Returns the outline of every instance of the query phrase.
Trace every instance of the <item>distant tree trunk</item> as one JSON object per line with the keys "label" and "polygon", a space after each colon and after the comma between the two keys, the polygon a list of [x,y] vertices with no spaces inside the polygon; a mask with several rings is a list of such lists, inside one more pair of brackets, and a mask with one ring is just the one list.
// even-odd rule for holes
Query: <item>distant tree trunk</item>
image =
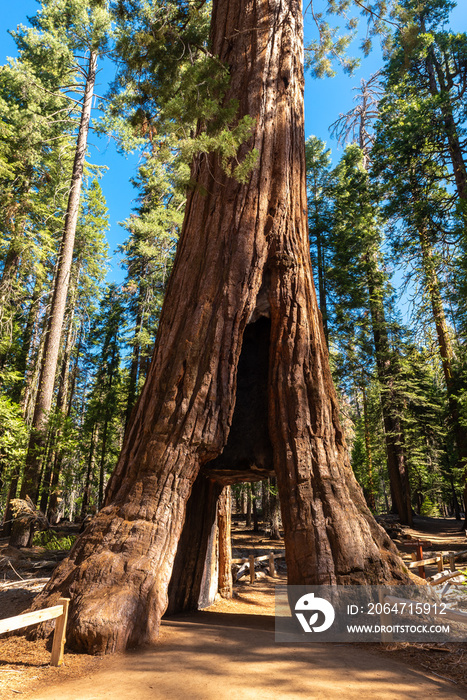
{"label": "distant tree trunk", "polygon": [[319,291],[319,309],[320,309],[324,333],[327,346],[329,345],[328,314],[327,307],[327,297],[326,282],[325,265],[324,250],[322,240],[322,232],[319,228],[315,231],[316,235],[317,259],[318,291]]}
{"label": "distant tree trunk", "polygon": [[270,494],[270,539],[279,540],[281,536],[280,531],[280,507],[279,498],[277,492],[277,481],[275,477],[271,477],[270,482],[273,489]]}
{"label": "distant tree trunk", "polygon": [[269,479],[261,482],[262,492],[262,516],[263,522],[267,523],[269,519],[270,505],[269,480]]}
{"label": "distant tree trunk", "polygon": [[365,497],[369,507],[373,512],[375,509],[374,485],[373,480],[373,464],[371,444],[370,431],[367,400],[365,387],[362,381],[363,408],[364,418],[364,427],[365,439],[366,455],[368,482],[368,486],[366,490],[364,488]]}
{"label": "distant tree trunk", "polygon": [[80,516],[84,519],[88,513],[91,489],[91,482],[95,461],[95,448],[97,444],[99,428],[97,423],[94,423],[91,435],[89,452],[83,496]]}
{"label": "distant tree trunk", "polygon": [[430,299],[435,327],[438,340],[439,352],[442,364],[446,385],[449,391],[452,385],[453,374],[452,372],[453,352],[445,315],[435,261],[433,257],[433,252],[429,240],[427,231],[421,224],[418,228],[422,257],[423,272],[425,277],[425,285]]}
{"label": "distant tree trunk", "polygon": [[[101,457],[100,461],[99,476],[98,501],[99,507],[100,509],[104,500],[104,489],[106,458],[108,434],[108,431],[111,414],[111,410],[110,401],[107,399],[104,411],[104,416],[105,416],[102,435]],[[114,380],[115,366],[116,345],[114,341],[112,345],[112,350],[109,365],[109,375],[107,392],[108,396],[111,396],[112,385]]]}
{"label": "distant tree trunk", "polygon": [[[125,423],[125,427],[127,426],[136,400],[140,363],[141,347],[140,336],[143,326],[143,291],[141,285],[140,286],[138,294],[136,320],[135,335],[134,333],[132,356],[130,367],[129,380],[129,384],[127,402]],[[144,277],[145,272],[143,264],[140,274]]]}
{"label": "distant tree trunk", "polygon": [[248,491],[247,484],[243,484],[241,488],[241,516],[246,515],[248,499]]}
{"label": "distant tree trunk", "polygon": [[246,526],[247,528],[251,528],[252,524],[252,495],[250,486],[248,483],[247,487],[247,491],[246,514]]}
{"label": "distant tree trunk", "polygon": [[[445,75],[442,67],[437,58],[433,47],[429,47],[425,61],[429,78],[429,87],[431,94],[435,97],[443,97],[439,102],[447,144],[452,165],[456,187],[460,199],[467,202],[467,170],[464,158],[464,152],[459,135],[458,128],[454,119],[450,95],[450,87],[447,83],[452,82],[453,76]],[[425,32],[425,22],[421,19],[420,24],[421,31]]]}
{"label": "distant tree trunk", "polygon": [[384,308],[384,291],[376,251],[369,248],[364,257],[369,297],[370,312],[376,359],[378,377],[381,389],[380,394],[388,469],[391,486],[391,493],[393,501],[402,524],[413,525],[409,475],[404,450],[404,440],[400,417],[400,403],[395,386],[394,355],[391,350],[389,343],[386,316]]}
{"label": "distant tree trunk", "polygon": [[[70,371],[69,380],[69,387],[67,395],[67,416],[70,416],[73,406],[73,400],[75,395],[76,381],[79,374],[79,362],[83,344],[84,323],[81,320],[80,325],[80,330],[77,343],[73,367]],[[86,386],[84,386],[84,396],[86,393]],[[81,415],[83,415],[83,411],[81,411]],[[84,398],[83,400],[83,406],[84,404]]]}
{"label": "distant tree trunk", "polygon": [[242,494],[239,488],[234,489],[236,490],[232,490],[233,506],[234,513],[237,515],[241,512],[241,508]]}
{"label": "distant tree trunk", "polygon": [[[59,484],[65,453],[63,449],[60,449],[55,453],[50,486],[50,496],[47,513],[47,517],[52,524],[55,524],[59,509],[58,508],[60,498],[59,493]],[[66,405],[66,417],[69,418],[72,410],[72,402],[75,388],[78,364],[83,340],[83,330],[81,326],[78,342],[76,348],[76,357],[72,371],[68,363],[65,377],[64,378],[65,382],[63,386],[63,409]],[[86,395],[85,386],[83,392],[83,397]]]}
{"label": "distant tree trunk", "polygon": [[454,484],[452,471],[449,466],[449,479],[451,487],[452,497],[452,505],[456,520],[461,520],[460,513],[460,508]]}
{"label": "distant tree trunk", "polygon": [[108,428],[108,418],[106,418],[104,422],[102,437],[101,452],[99,471],[98,498],[98,507],[101,508],[104,500],[104,487],[105,475],[106,453],[107,444]]}
{"label": "distant tree trunk", "polygon": [[225,486],[218,500],[218,524],[219,558],[219,570],[218,587],[221,597],[228,599],[232,598],[233,592],[232,565],[231,538],[231,513],[232,505],[231,490],[230,486]]}
{"label": "distant tree trunk", "polygon": [[256,483],[251,483],[251,492],[252,508],[253,524],[253,528],[254,532],[259,532],[259,521],[257,503],[257,498]]}
{"label": "distant tree trunk", "polygon": [[67,207],[64,229],[59,256],[59,262],[56,274],[39,381],[39,387],[35,406],[30,439],[21,489],[21,497],[28,495],[33,499],[37,488],[47,431],[48,416],[51,409],[58,358],[70,278],[85,158],[97,64],[97,54],[90,51],[86,79],[81,116],[72,174],[71,187]]}
{"label": "distant tree trunk", "polygon": [[25,380],[28,364],[28,360],[33,342],[34,338],[34,330],[38,323],[38,318],[40,311],[39,301],[41,293],[41,281],[36,278],[28,313],[27,319],[22,333],[21,342],[21,347],[16,364],[16,371],[21,375],[22,379],[18,384],[12,399],[20,403],[22,390]]}
{"label": "distant tree trunk", "polygon": [[16,498],[19,481],[19,476],[17,473],[12,476],[6,500],[5,508],[5,512],[2,524],[2,533],[3,537],[9,537],[11,533],[12,527],[12,523],[13,513],[11,503],[12,499]]}
{"label": "distant tree trunk", "polygon": [[[14,318],[19,301],[16,297],[15,289],[23,251],[27,244],[25,232],[27,220],[27,216],[22,211],[17,211],[15,216],[7,216],[12,232],[12,236],[8,250],[3,262],[3,268],[0,280],[0,338],[1,342],[0,361],[0,370],[4,368],[12,345],[13,337]],[[24,195],[26,202],[30,191],[30,186],[28,182],[17,195]]]}
{"label": "distant tree trunk", "polygon": [[27,369],[20,401],[25,422],[30,425],[32,421],[33,414],[37,393],[37,387],[45,344],[46,335],[44,330],[47,324],[48,314],[45,310],[43,319],[38,319],[35,330],[33,340],[33,348],[32,355],[28,369]]}
{"label": "distant tree trunk", "polygon": [[[302,7],[296,0],[215,0],[213,4],[211,51],[229,66],[230,84],[225,100],[238,99],[239,115],[251,114],[255,119],[250,142],[240,149],[240,160],[252,144],[258,149],[258,162],[244,185],[226,176],[217,155],[198,157],[191,174],[200,185],[189,194],[180,241],[160,320],[152,365],[126,434],[121,456],[109,483],[104,506],[75,544],[69,556],[58,568],[34,605],[40,607],[66,593],[71,599],[67,639],[71,647],[93,652],[110,652],[157,639],[160,619],[168,604],[167,592],[192,486],[226,445],[235,404],[236,375],[245,327],[253,313],[260,288],[267,289],[270,309],[269,400],[269,429],[282,508],[289,584],[409,582],[406,571],[387,534],[374,521],[352,472],[338,419],[339,412],[311,275],[306,209],[303,103]],[[207,513],[198,511],[196,523]]]}

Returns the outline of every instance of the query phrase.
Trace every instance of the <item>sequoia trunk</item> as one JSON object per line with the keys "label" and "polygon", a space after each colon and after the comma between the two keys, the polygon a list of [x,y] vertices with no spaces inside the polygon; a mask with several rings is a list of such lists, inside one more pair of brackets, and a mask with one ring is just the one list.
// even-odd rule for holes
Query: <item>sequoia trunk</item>
{"label": "sequoia trunk", "polygon": [[[199,474],[193,486],[191,494],[187,504],[185,522],[179,542],[168,591],[169,601],[166,614],[197,610],[201,599],[209,598],[210,576],[205,575],[205,566],[209,548],[216,533],[217,525],[217,502],[222,490],[222,486]],[[208,561],[208,569],[212,562]]]}
{"label": "sequoia trunk", "polygon": [[160,619],[167,605],[167,592],[189,495],[202,466],[218,457],[226,444],[234,411],[237,370],[245,328],[258,306],[270,319],[269,352],[269,430],[282,507],[289,583],[379,582],[409,579],[386,533],[374,522],[348,463],[310,269],[306,208],[303,109],[302,7],[297,0],[218,0],[213,3],[211,50],[228,66],[231,79],[226,99],[237,99],[240,116],[248,114],[256,118],[250,142],[240,148],[239,159],[253,146],[258,150],[258,162],[244,185],[227,176],[216,155],[198,157],[191,173],[199,185],[188,197],[184,225],[162,312],[152,364],[126,433],[121,456],[109,483],[104,507],[84,532],[37,600],[38,607],[65,594],[71,598],[68,639],[72,647],[93,652],[108,652],[157,639]]}

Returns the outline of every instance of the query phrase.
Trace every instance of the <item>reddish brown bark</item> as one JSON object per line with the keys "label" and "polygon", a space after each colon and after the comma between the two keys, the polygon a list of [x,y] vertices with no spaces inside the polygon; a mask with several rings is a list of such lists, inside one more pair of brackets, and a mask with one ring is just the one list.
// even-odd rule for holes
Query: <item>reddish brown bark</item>
{"label": "reddish brown bark", "polygon": [[218,589],[221,597],[228,599],[232,598],[233,590],[232,565],[231,538],[231,488],[228,486],[223,489],[218,501],[218,545],[219,551],[218,574]]}
{"label": "reddish brown bark", "polygon": [[302,18],[300,3],[293,0],[218,0],[213,4],[212,49],[229,67],[231,83],[227,98],[238,98],[240,115],[251,114],[256,120],[251,140],[241,151],[256,146],[260,157],[246,185],[226,177],[216,156],[198,158],[193,173],[201,187],[188,196],[184,226],[163,309],[151,369],[127,431],[121,456],[108,488],[104,506],[58,569],[35,605],[41,606],[65,593],[71,598],[68,640],[73,647],[92,652],[110,652],[157,639],[160,619],[167,605],[167,591],[190,492],[201,467],[219,455],[227,441],[235,403],[236,375],[245,327],[253,315],[261,287],[271,316],[268,424],[281,500],[290,583],[379,582],[408,579],[387,534],[374,522],[352,473],[338,419],[338,411],[311,275],[307,233],[303,117]]}
{"label": "reddish brown bark", "polygon": [[178,545],[168,592],[169,601],[166,613],[171,614],[198,609],[200,601],[209,599],[209,590],[211,586],[211,580],[212,550],[216,540],[217,522],[216,514],[217,510],[217,502],[222,490],[222,486],[199,474],[194,484],[187,504],[185,521]]}

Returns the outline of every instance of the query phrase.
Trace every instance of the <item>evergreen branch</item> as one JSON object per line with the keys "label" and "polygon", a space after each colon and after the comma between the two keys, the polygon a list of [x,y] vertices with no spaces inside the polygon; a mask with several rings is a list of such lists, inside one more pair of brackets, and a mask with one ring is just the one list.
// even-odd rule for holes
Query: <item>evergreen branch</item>
{"label": "evergreen branch", "polygon": [[376,19],[392,25],[400,30],[401,25],[399,23],[392,21],[381,15],[380,15],[369,7],[361,0],[353,0],[359,7]]}

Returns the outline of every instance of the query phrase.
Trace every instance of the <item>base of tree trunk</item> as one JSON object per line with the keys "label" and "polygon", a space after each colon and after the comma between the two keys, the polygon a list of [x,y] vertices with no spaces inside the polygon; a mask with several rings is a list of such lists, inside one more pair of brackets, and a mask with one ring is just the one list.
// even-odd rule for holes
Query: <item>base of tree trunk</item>
{"label": "base of tree trunk", "polygon": [[205,600],[209,598],[210,576],[205,574],[205,566],[209,547],[212,543],[213,530],[215,534],[217,504],[218,498],[222,490],[222,486],[199,474],[195,482],[187,505],[184,525],[178,545],[168,592],[169,600],[166,615],[198,610],[200,599]]}
{"label": "base of tree trunk", "polygon": [[[127,493],[125,502],[104,507],[90,523],[75,543],[68,557],[55,570],[52,578],[34,601],[33,610],[56,604],[60,597],[70,597],[67,641],[69,648],[81,652],[96,654],[116,653],[131,647],[155,642],[158,638],[160,621],[168,602],[168,588],[178,543],[183,525],[186,505],[192,485],[189,479],[174,476],[171,468],[175,468],[173,460],[168,468],[169,476],[156,478],[152,469],[135,487],[132,493]],[[196,474],[196,467],[191,456],[175,451],[175,465],[181,463],[189,473]],[[50,632],[50,625],[44,624],[32,632],[32,638],[42,637]],[[162,457],[153,443],[150,457],[160,462]]]}
{"label": "base of tree trunk", "polygon": [[13,521],[11,528],[9,542],[9,546],[17,548],[27,548],[32,546],[33,539],[35,530],[34,525],[29,522],[31,521],[24,521],[20,518],[18,518]]}

